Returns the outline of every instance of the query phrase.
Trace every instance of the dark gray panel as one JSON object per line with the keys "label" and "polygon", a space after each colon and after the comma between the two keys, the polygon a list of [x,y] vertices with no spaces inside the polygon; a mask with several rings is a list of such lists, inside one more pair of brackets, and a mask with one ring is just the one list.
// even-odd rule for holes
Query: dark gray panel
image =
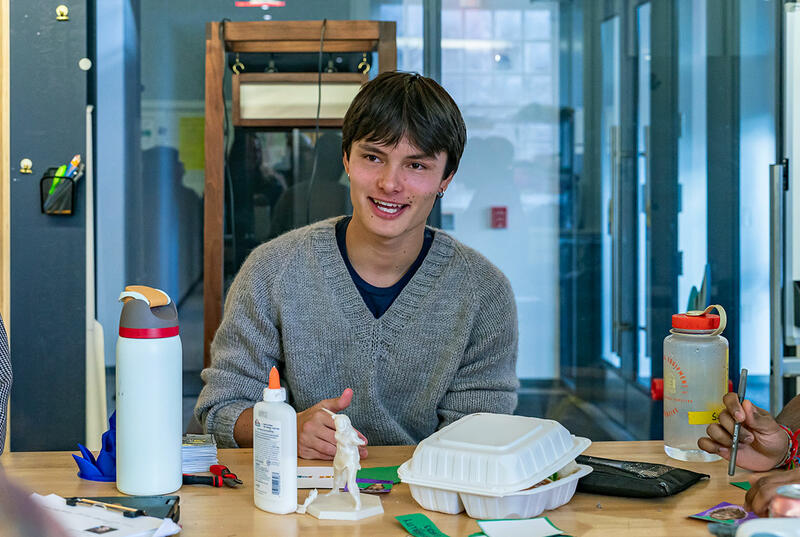
{"label": "dark gray panel", "polygon": [[[728,0],[709,0],[707,7],[707,92],[707,160],[708,194],[707,210],[708,236],[707,256],[711,267],[710,304],[723,304],[728,312],[741,312],[740,293],[740,182],[739,178],[740,118],[740,77],[739,70],[740,54],[739,23],[740,2]],[[729,371],[734,383],[738,383],[740,357],[739,322],[729,322],[724,335],[729,340]]]}
{"label": "dark gray panel", "polygon": [[[55,3],[12,0],[10,7],[10,41],[11,213],[11,355],[14,372],[11,411],[11,450],[74,450],[84,438],[85,298],[85,178],[77,184],[75,215],[69,216],[48,216],[40,213],[39,180],[46,168],[66,163],[77,152],[85,158],[85,107],[87,99],[87,73],[78,69],[78,61],[87,55],[86,36],[87,18],[85,1],[69,2],[70,21],[56,22]],[[28,157],[34,162],[34,175],[19,174],[19,160]]]}
{"label": "dark gray panel", "polygon": [[672,314],[679,311],[677,291],[678,265],[678,177],[677,140],[679,135],[677,120],[677,28],[675,4],[668,2],[654,2],[652,6],[651,63],[651,125],[658,127],[650,130],[651,174],[651,236],[655,238],[651,259],[650,354],[652,358],[652,378],[663,377],[663,339],[670,331]]}

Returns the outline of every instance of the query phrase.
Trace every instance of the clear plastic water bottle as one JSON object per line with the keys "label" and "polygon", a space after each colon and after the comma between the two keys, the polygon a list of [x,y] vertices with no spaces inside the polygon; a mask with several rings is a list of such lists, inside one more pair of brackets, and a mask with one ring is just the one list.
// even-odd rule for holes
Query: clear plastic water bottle
{"label": "clear plastic water bottle", "polygon": [[[711,305],[704,311],[695,311],[672,315],[672,329],[664,341],[664,448],[667,455],[673,458],[685,461],[705,462],[719,460],[719,456],[705,452],[697,446],[698,439],[704,436],[708,425],[716,420],[723,407],[722,398],[728,390],[728,342],[721,334],[726,325],[726,312],[720,305]],[[719,315],[707,313],[716,308]]]}

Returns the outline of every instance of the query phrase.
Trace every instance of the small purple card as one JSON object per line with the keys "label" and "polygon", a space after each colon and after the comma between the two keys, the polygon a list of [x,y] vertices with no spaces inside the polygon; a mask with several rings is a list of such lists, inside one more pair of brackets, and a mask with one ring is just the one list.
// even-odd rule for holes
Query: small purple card
{"label": "small purple card", "polygon": [[758,518],[754,513],[748,512],[741,506],[725,502],[723,502],[717,505],[699,513],[689,516],[692,518],[714,522],[737,525],[745,521]]}
{"label": "small purple card", "polygon": [[[393,481],[361,478],[356,479],[360,492],[370,494],[378,494],[390,492],[393,486]],[[349,491],[346,484],[342,490],[346,492]]]}

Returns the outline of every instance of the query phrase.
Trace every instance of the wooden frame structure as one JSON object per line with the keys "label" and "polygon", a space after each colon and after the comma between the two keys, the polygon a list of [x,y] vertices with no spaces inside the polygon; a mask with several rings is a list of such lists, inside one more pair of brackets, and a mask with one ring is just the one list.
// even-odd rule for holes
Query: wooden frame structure
{"label": "wooden frame structure", "polygon": [[[255,22],[211,22],[206,25],[205,82],[205,135],[204,251],[204,368],[210,365],[210,345],[222,318],[224,277],[223,258],[225,140],[224,133],[225,103],[223,99],[223,87],[227,52],[260,53],[319,52],[323,21],[261,21]],[[326,22],[322,51],[332,53],[361,52],[377,52],[379,72],[396,70],[396,22],[340,20]],[[254,120],[240,120],[237,124],[270,128],[289,128],[314,126],[307,120],[268,119]],[[309,81],[309,73],[247,74],[242,73],[233,77],[248,77],[253,80],[266,81],[276,76],[302,81]],[[341,127],[341,119],[320,120],[320,127]],[[353,74],[338,76],[344,81],[352,80]],[[238,114],[238,103],[234,103],[234,120]],[[323,81],[332,80],[331,75],[323,75]]]}
{"label": "wooden frame structure", "polygon": [[[243,118],[239,115],[241,111],[240,100],[240,88],[243,83],[291,83],[312,84],[316,86],[318,79],[318,73],[241,73],[232,77],[232,117],[234,126],[255,127],[286,127],[289,122],[291,127],[313,127],[317,124],[315,118],[300,118],[288,121],[284,119],[271,119],[267,118],[253,119]],[[322,73],[321,80],[323,84],[362,84],[368,81],[367,75],[360,73]],[[320,128],[341,128],[343,118],[323,118],[319,120]]]}

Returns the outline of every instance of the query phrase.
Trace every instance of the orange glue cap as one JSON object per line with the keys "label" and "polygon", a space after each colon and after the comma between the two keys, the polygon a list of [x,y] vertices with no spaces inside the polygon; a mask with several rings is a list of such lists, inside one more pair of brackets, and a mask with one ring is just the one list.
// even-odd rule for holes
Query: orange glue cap
{"label": "orange glue cap", "polygon": [[270,371],[269,376],[268,389],[281,389],[279,374],[277,369],[274,365]]}
{"label": "orange glue cap", "polygon": [[281,387],[279,374],[277,369],[274,365],[270,371],[269,375],[268,386],[263,391],[263,395],[264,401],[273,402],[281,402],[286,400],[286,389]]}

